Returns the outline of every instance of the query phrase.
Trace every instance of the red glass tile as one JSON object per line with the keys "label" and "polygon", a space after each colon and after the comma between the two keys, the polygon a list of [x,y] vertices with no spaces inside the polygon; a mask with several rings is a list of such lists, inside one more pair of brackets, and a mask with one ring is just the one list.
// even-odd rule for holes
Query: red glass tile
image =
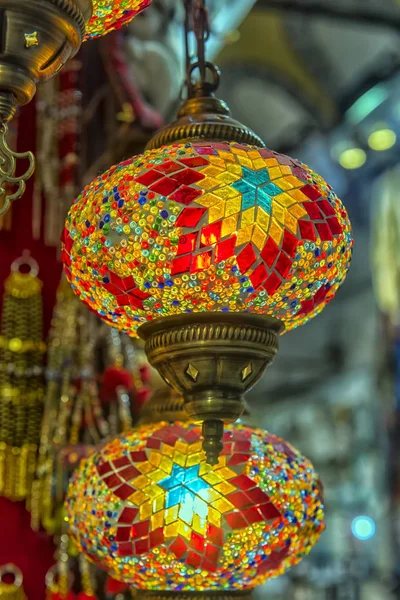
{"label": "red glass tile", "polygon": [[157,164],[157,171],[159,171],[165,174],[168,174],[173,173],[182,169],[181,165],[173,161],[167,161],[158,166]]}
{"label": "red glass tile", "polygon": [[284,253],[282,251],[276,263],[274,268],[281,276],[284,280],[287,277],[290,271],[292,264],[292,259],[291,259]]}
{"label": "red glass tile", "polygon": [[238,492],[234,492],[230,494],[225,498],[230,502],[237,508],[241,509],[251,504],[251,501],[243,492],[239,491]]}
{"label": "red glass tile", "polygon": [[203,553],[204,553],[205,540],[203,536],[193,531],[192,531],[190,544],[192,548],[198,552]]}
{"label": "red glass tile", "polygon": [[130,527],[118,527],[115,539],[118,542],[125,542],[129,541],[130,537],[131,529]]}
{"label": "red glass tile", "polygon": [[216,564],[218,560],[220,551],[220,548],[216,547],[211,544],[207,544],[205,552],[205,555],[208,560],[213,563]]}
{"label": "red glass tile", "polygon": [[250,268],[257,258],[251,243],[249,243],[243,249],[237,257],[237,262],[240,270],[244,275],[249,268]]}
{"label": "red glass tile", "polygon": [[242,513],[243,516],[249,524],[253,524],[259,522],[264,521],[264,516],[258,511],[256,507],[250,507],[250,508],[243,510]]}
{"label": "red glass tile", "polygon": [[314,297],[314,303],[317,304],[318,304],[324,301],[326,297],[328,291],[325,286],[321,286],[321,287],[317,292]]}
{"label": "red glass tile", "polygon": [[198,232],[194,232],[192,233],[185,234],[181,236],[180,235],[177,252],[177,256],[191,252],[195,249],[198,235]]}
{"label": "red glass tile", "polygon": [[188,443],[190,444],[198,441],[199,439],[199,435],[194,431],[187,431],[183,433],[182,433],[181,437]]}
{"label": "red glass tile", "polygon": [[205,178],[205,175],[198,171],[193,170],[189,168],[186,168],[179,172],[174,175],[173,179],[181,185],[191,185]]}
{"label": "red glass tile", "polygon": [[233,513],[225,514],[226,523],[227,522],[229,526],[233,529],[238,529],[243,528],[248,526],[247,522],[239,512],[231,512]]}
{"label": "red glass tile", "polygon": [[129,556],[133,555],[133,544],[130,542],[125,542],[118,545],[118,555],[122,557]]}
{"label": "red glass tile", "polygon": [[305,240],[315,241],[316,237],[313,223],[309,221],[303,220],[299,220],[298,222],[300,230],[301,238]]}
{"label": "red glass tile", "polygon": [[281,286],[282,282],[278,276],[274,273],[272,273],[266,282],[263,286],[268,293],[269,295],[273,295],[279,288]]}
{"label": "red glass tile", "polygon": [[249,458],[250,454],[240,453],[236,453],[232,455],[228,461],[228,466],[233,466],[241,464],[246,463]]}
{"label": "red glass tile", "polygon": [[263,504],[258,507],[259,510],[262,514],[266,520],[270,520],[275,519],[281,517],[280,513],[274,505],[270,502],[269,503]]}
{"label": "red glass tile", "polygon": [[121,290],[120,288],[111,283],[107,283],[109,284],[104,284],[104,288],[110,293],[115,294],[120,294]]}
{"label": "red glass tile", "polygon": [[302,205],[303,207],[307,212],[309,216],[312,220],[319,220],[323,219],[323,216],[316,202],[310,201],[312,202],[303,202]]}
{"label": "red glass tile", "polygon": [[179,437],[175,435],[171,432],[164,438],[164,442],[168,445],[173,447],[175,444],[178,438]]}
{"label": "red glass tile", "polygon": [[100,476],[103,475],[104,475],[112,470],[110,463],[106,462],[104,462],[99,465],[97,465],[97,470]]}
{"label": "red glass tile", "polygon": [[196,148],[195,149],[198,154],[205,155],[215,155],[217,154],[217,150],[210,146],[196,146]]}
{"label": "red glass tile", "polygon": [[326,216],[335,216],[336,214],[335,210],[328,200],[324,199],[323,199],[318,202],[319,207]]}
{"label": "red glass tile", "polygon": [[122,512],[118,520],[119,523],[130,524],[132,524],[137,515],[139,511],[135,508],[127,507]]}
{"label": "red glass tile", "polygon": [[321,194],[317,186],[315,186],[307,184],[301,188],[301,191],[311,200],[315,200],[321,197]]}
{"label": "red glass tile", "polygon": [[177,227],[193,227],[197,226],[197,225],[207,209],[205,207],[199,208],[188,207],[182,210],[177,219],[176,224]]}
{"label": "red glass tile", "polygon": [[231,485],[233,485],[244,491],[248,490],[252,488],[256,485],[249,477],[243,474],[242,474],[230,480]]}
{"label": "red glass tile", "polygon": [[208,572],[215,572],[217,569],[217,564],[211,562],[206,559],[202,561],[201,568],[201,569]]}
{"label": "red glass tile", "polygon": [[134,451],[130,453],[131,459],[135,462],[143,462],[147,461],[147,456],[146,452],[142,450],[143,451]]}
{"label": "red glass tile", "polygon": [[266,574],[265,573],[270,570],[274,570],[279,567],[282,562],[289,552],[290,545],[286,547],[286,548],[279,552],[274,552],[269,555],[268,559],[259,564],[257,570],[257,574],[260,575]]}
{"label": "red glass tile", "polygon": [[168,177],[164,177],[164,178],[158,181],[149,188],[151,191],[155,192],[164,196],[168,196],[173,192],[179,187],[179,183],[173,179]]}
{"label": "red glass tile", "polygon": [[117,469],[121,468],[125,466],[129,466],[131,464],[129,459],[127,456],[123,456],[115,460],[113,460],[113,466]]}
{"label": "red glass tile", "polygon": [[206,226],[201,229],[200,244],[201,247],[212,245],[219,241],[221,236],[221,231],[222,221],[220,220]]}
{"label": "red glass tile", "polygon": [[151,532],[150,533],[150,548],[154,548],[154,547],[158,546],[164,542],[164,535],[163,528],[161,527]]}
{"label": "red glass tile", "polygon": [[314,299],[308,299],[310,300],[306,300],[301,303],[301,308],[298,312],[297,314],[307,314],[311,312],[314,308]]}
{"label": "red glass tile", "polygon": [[150,294],[144,292],[137,288],[129,290],[129,294],[130,296],[134,296],[143,300],[144,299],[146,299],[150,297]]}
{"label": "red glass tile", "polygon": [[125,481],[128,481],[140,475],[140,472],[133,466],[129,466],[119,472],[119,475],[124,478]]}
{"label": "red glass tile", "polygon": [[130,276],[121,280],[122,288],[126,291],[128,291],[136,287],[135,281],[134,280],[132,276]]}
{"label": "red glass tile", "polygon": [[212,258],[212,250],[204,253],[193,256],[192,263],[190,271],[193,273],[204,270],[208,269],[210,267]]}
{"label": "red glass tile", "polygon": [[207,527],[207,539],[213,543],[214,544],[220,547],[223,545],[223,530],[209,523]]}
{"label": "red glass tile", "polygon": [[258,505],[270,502],[270,499],[267,494],[266,494],[259,488],[257,487],[253,489],[246,492],[246,494],[250,500],[252,504]]}
{"label": "red glass tile", "polygon": [[319,235],[322,241],[331,241],[333,238],[332,233],[327,223],[323,222],[324,223],[316,223],[316,227]]}
{"label": "red glass tile", "polygon": [[233,444],[231,443],[224,443],[222,452],[220,453],[223,455],[231,455],[232,453]]}
{"label": "red glass tile", "polygon": [[[118,305],[123,307],[129,305],[130,301],[129,297],[125,294],[121,295],[116,295],[115,298]],[[133,303],[134,305],[138,304],[142,304],[142,302],[136,299],[133,299]],[[140,307],[141,306],[137,307],[140,308]]]}
{"label": "red glass tile", "polygon": [[180,537],[178,537],[178,538],[174,540],[170,547],[170,549],[175,555],[179,560],[185,553],[187,548],[185,541]]}
{"label": "red glass tile", "polygon": [[293,234],[286,229],[285,229],[282,242],[282,248],[289,256],[293,258],[296,254],[297,246],[299,241],[298,240]]}
{"label": "red glass tile", "polygon": [[136,541],[135,544],[135,553],[138,555],[143,554],[149,551],[149,538],[144,538],[144,539]]}
{"label": "red glass tile", "polygon": [[108,476],[103,479],[104,483],[111,489],[116,487],[124,483],[122,479],[121,479],[115,474],[113,474]]}
{"label": "red glass tile", "polygon": [[170,197],[170,199],[183,204],[187,205],[191,204],[194,200],[203,194],[203,192],[187,186],[182,186],[175,192]]}
{"label": "red glass tile", "polygon": [[198,157],[190,158],[186,158],[180,159],[180,162],[184,164],[189,167],[193,168],[203,166],[205,166],[209,164],[208,160],[205,159],[199,156]]}
{"label": "red glass tile", "polygon": [[253,272],[250,276],[250,279],[253,287],[256,289],[262,284],[264,283],[267,278],[268,274],[264,264],[260,263]]}
{"label": "red glass tile", "polygon": [[276,153],[270,150],[266,149],[260,149],[259,152],[262,158],[277,158]]}
{"label": "red glass tile", "polygon": [[147,521],[142,521],[137,523],[131,527],[132,538],[135,539],[140,538],[145,536],[148,535],[149,529],[149,520],[145,520]]}
{"label": "red glass tile", "polygon": [[123,484],[123,485],[118,488],[118,489],[114,490],[114,494],[118,497],[123,500],[126,500],[129,496],[135,492],[135,489],[127,484]]}
{"label": "red glass tile", "polygon": [[278,246],[272,238],[268,238],[268,239],[260,255],[269,268],[273,268],[272,267],[280,251]]}
{"label": "red glass tile", "polygon": [[238,441],[240,440],[236,441],[234,446],[235,452],[239,452],[243,453],[244,452],[250,453],[251,449],[251,442],[249,441]]}
{"label": "red glass tile", "polygon": [[202,557],[198,554],[192,551],[189,551],[186,561],[187,563],[188,564],[196,568],[199,566],[202,561]]}
{"label": "red glass tile", "polygon": [[215,263],[218,263],[222,261],[226,260],[234,255],[235,251],[236,239],[235,235],[223,241],[218,243],[216,247],[215,258]]}
{"label": "red glass tile", "polygon": [[128,303],[131,306],[133,306],[140,309],[143,309],[143,301],[139,299],[133,295],[125,296],[126,300],[127,298],[127,303],[121,304],[121,306],[125,305]]}
{"label": "red glass tile", "polygon": [[143,174],[135,179],[135,181],[145,186],[148,186],[152,184],[158,180],[163,177],[163,174],[158,172],[154,170],[150,170],[148,171],[147,171]]}
{"label": "red glass tile", "polygon": [[333,235],[339,235],[341,234],[343,230],[341,225],[336,217],[328,218],[327,222],[331,231]]}
{"label": "red glass tile", "polygon": [[190,254],[186,254],[186,255],[176,258],[172,261],[171,268],[171,275],[174,275],[186,272],[191,268],[192,260],[192,255]]}
{"label": "red glass tile", "polygon": [[161,445],[161,441],[153,438],[149,438],[147,441],[146,446],[147,448],[152,449],[159,449]]}

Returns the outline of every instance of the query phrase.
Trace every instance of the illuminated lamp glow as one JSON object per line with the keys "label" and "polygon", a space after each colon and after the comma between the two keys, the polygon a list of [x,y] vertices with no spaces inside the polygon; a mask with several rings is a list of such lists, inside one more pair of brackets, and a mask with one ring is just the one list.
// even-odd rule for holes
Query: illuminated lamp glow
{"label": "illuminated lamp glow", "polygon": [[360,148],[350,148],[343,151],[340,155],[338,160],[340,165],[344,168],[349,170],[353,170],[357,169],[361,167],[366,163],[367,157],[365,151]]}
{"label": "illuminated lamp glow", "polygon": [[359,516],[354,518],[352,522],[351,529],[354,536],[361,541],[365,541],[371,539],[374,535],[376,530],[376,526],[374,520],[367,516]]}
{"label": "illuminated lamp glow", "polygon": [[368,138],[368,143],[371,149],[375,151],[385,151],[391,148],[395,145],[397,140],[397,136],[395,132],[388,128],[382,128],[384,129],[379,129],[371,133]]}

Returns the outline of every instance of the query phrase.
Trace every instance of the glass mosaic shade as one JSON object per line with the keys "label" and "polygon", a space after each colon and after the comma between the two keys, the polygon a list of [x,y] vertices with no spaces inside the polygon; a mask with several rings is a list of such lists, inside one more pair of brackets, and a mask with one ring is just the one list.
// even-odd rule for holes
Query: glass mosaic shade
{"label": "glass mosaic shade", "polygon": [[93,8],[92,16],[86,28],[86,39],[93,39],[104,35],[127,24],[140,12],[150,5],[151,0],[92,0]]}
{"label": "glass mosaic shade", "polygon": [[351,226],[345,209],[329,185],[306,166],[288,157],[269,150],[236,143],[195,142],[168,146],[149,151],[115,166],[88,185],[70,209],[63,235],[63,260],[68,279],[81,299],[110,324],[132,335],[140,324],[159,317],[198,311],[243,311],[271,316],[282,321],[287,331],[306,322],[320,312],[334,296],[348,271],[352,248]]}
{"label": "glass mosaic shade", "polygon": [[283,572],[300,561],[313,547],[324,528],[323,499],[319,480],[310,462],[283,440],[260,430],[239,425],[227,427],[224,436],[224,449],[217,466],[206,465],[201,447],[201,431],[198,426],[187,423],[168,424],[159,423],[142,427],[104,445],[100,451],[82,462],[71,483],[66,507],[70,533],[80,549],[88,558],[115,578],[142,590],[173,591],[214,591],[250,589]]}

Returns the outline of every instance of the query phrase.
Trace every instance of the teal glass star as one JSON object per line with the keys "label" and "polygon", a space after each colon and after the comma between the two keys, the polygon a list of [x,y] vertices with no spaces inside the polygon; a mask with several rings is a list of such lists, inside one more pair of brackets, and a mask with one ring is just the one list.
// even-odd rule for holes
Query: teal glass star
{"label": "teal glass star", "polygon": [[257,205],[261,206],[268,214],[271,214],[271,205],[272,197],[283,192],[274,184],[270,180],[269,173],[267,168],[255,171],[242,166],[242,171],[243,175],[241,180],[233,183],[231,187],[242,193],[242,210],[245,210],[254,206]]}

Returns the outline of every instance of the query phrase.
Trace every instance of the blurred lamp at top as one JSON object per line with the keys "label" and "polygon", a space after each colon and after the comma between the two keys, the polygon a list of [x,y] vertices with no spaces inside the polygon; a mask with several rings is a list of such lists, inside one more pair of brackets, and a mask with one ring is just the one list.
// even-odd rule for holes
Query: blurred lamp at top
{"label": "blurred lamp at top", "polygon": [[150,5],[151,0],[92,0],[93,10],[91,18],[86,27],[86,39],[96,38],[102,36],[127,24],[140,12]]}
{"label": "blurred lamp at top", "polygon": [[366,541],[370,539],[375,535],[376,527],[375,523],[373,519],[367,516],[359,516],[354,518],[352,522],[351,529],[354,536],[358,539],[362,541]]}

